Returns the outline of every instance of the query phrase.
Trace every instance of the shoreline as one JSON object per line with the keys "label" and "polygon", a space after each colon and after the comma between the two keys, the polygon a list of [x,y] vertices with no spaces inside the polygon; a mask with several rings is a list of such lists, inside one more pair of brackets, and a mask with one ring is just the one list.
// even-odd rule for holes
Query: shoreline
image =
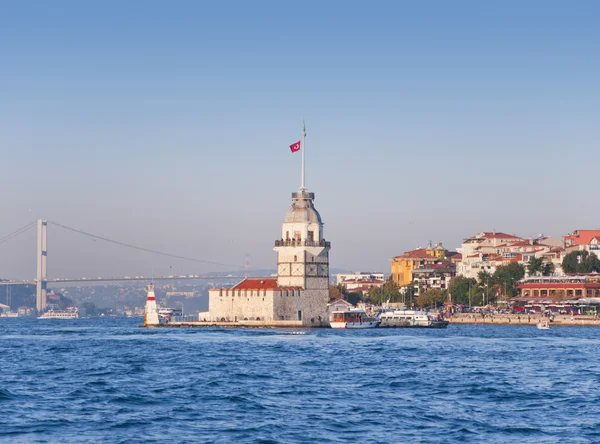
{"label": "shoreline", "polygon": [[[298,329],[331,328],[328,326],[317,325],[311,326],[302,325],[301,322],[293,321],[277,321],[273,322],[255,321],[235,321],[231,322],[213,321],[181,321],[151,326],[140,325],[140,327],[147,328],[200,328],[204,327],[231,328],[264,328],[287,329]],[[546,317],[539,314],[529,315],[503,314],[492,315],[486,314],[484,318],[478,313],[454,313],[448,320],[450,325],[494,325],[527,326],[535,326],[541,321],[550,320]],[[600,327],[600,319],[590,315],[555,315],[549,323],[550,326],[579,326]],[[385,327],[388,328],[413,328],[411,327]]]}
{"label": "shoreline", "polygon": [[[549,320],[548,317],[537,314],[528,315],[506,314],[486,314],[484,318],[478,313],[456,313],[448,319],[451,324],[493,325],[515,325],[534,326],[542,320]],[[600,319],[590,315],[555,315],[549,323],[550,326],[596,326],[600,327]]]}

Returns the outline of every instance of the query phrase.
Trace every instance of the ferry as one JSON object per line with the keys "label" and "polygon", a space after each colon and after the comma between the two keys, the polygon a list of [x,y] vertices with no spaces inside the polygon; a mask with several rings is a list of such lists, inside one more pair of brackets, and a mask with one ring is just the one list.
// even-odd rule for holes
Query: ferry
{"label": "ferry", "polygon": [[395,310],[381,313],[379,317],[381,327],[433,328],[446,328],[450,322],[439,317],[434,317],[423,311],[413,310]]}
{"label": "ferry", "polygon": [[370,316],[362,309],[354,309],[347,311],[336,311],[332,312],[333,318],[331,322],[331,328],[338,329],[352,329],[375,328],[379,324],[379,320],[375,317]]}
{"label": "ferry", "polygon": [[79,317],[78,309],[75,307],[70,307],[64,310],[50,310],[44,313],[36,319],[78,319]]}

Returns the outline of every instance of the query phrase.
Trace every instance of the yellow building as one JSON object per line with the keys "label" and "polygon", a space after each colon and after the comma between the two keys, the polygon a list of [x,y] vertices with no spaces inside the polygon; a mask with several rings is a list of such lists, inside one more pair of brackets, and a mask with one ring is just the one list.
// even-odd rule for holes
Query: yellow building
{"label": "yellow building", "polygon": [[445,258],[447,252],[440,242],[433,248],[430,241],[427,247],[414,250],[407,252],[402,255],[393,257],[390,261],[391,263],[391,274],[393,282],[400,286],[405,286],[409,284],[413,281],[413,270],[423,266],[433,264]]}

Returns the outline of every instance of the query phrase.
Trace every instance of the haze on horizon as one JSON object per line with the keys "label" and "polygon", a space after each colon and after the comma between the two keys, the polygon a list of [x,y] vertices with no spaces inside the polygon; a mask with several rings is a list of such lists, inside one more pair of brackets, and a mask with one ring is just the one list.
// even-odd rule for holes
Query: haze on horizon
{"label": "haze on horizon", "polygon": [[[300,153],[290,154],[289,145],[299,139],[302,119],[307,121],[307,185],[324,220],[326,238],[332,242],[331,268],[389,271],[389,258],[432,240],[454,250],[466,236],[491,229],[526,236],[545,234],[559,236],[575,229],[600,228],[597,189],[600,46],[600,4],[591,1],[423,2],[224,2],[103,2],[60,1],[43,3],[8,1],[0,17],[0,145],[2,149],[0,238],[36,219],[43,218],[131,244],[222,263],[243,265],[247,254],[252,268],[276,268],[273,241],[280,237],[280,224],[300,181]],[[49,277],[187,274],[228,268],[189,263],[129,250],[49,227]],[[31,278],[35,273],[35,229],[0,246],[0,277]]]}

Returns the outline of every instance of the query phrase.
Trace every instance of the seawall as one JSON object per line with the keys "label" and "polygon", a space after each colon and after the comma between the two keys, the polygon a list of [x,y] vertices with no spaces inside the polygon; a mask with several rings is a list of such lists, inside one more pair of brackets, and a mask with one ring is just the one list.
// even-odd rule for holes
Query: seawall
{"label": "seawall", "polygon": [[[542,320],[548,320],[547,317],[537,314],[527,315],[529,314],[495,314],[493,315],[487,314],[483,318],[481,314],[475,313],[456,313],[449,320],[451,324],[472,324],[505,325],[535,325]],[[594,316],[586,315],[555,315],[550,322],[550,325],[561,326],[600,326],[600,319]]]}

